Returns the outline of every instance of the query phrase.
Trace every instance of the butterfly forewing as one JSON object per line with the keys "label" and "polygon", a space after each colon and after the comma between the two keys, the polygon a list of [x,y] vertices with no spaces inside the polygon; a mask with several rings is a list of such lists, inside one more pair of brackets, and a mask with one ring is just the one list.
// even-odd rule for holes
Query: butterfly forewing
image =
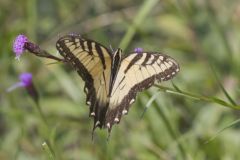
{"label": "butterfly forewing", "polygon": [[102,45],[94,41],[81,38],[79,35],[68,35],[63,37],[58,40],[56,46],[61,55],[75,68],[81,77],[85,82],[85,88],[84,90],[87,96],[86,102],[90,107],[90,115],[94,117],[96,123],[101,127],[104,123],[105,114],[108,106],[109,97],[108,99],[109,92],[111,69],[112,56],[108,49]]}

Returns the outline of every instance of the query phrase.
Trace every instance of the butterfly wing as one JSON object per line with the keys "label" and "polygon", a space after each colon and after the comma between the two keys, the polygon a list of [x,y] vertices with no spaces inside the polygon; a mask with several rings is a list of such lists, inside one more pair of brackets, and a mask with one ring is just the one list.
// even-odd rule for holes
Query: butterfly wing
{"label": "butterfly wing", "polygon": [[136,96],[137,92],[139,92],[152,86],[156,81],[160,82],[161,81],[165,81],[173,78],[179,71],[179,66],[176,61],[172,58],[166,55],[158,53],[150,53],[144,52],[142,53],[133,53],[126,57],[121,61],[120,67],[116,76],[112,89],[111,89],[109,106],[108,110],[106,114],[106,119],[105,124],[107,128],[111,131],[112,125],[120,122],[121,116],[127,113],[130,105],[135,101]]}
{"label": "butterfly wing", "polygon": [[112,56],[108,49],[100,44],[94,41],[85,39],[78,35],[66,35],[58,40],[56,44],[57,49],[67,62],[71,64],[76,70],[81,77],[85,82],[84,92],[85,92],[87,97],[86,102],[90,107],[90,116],[94,116],[94,123],[101,127],[105,119],[105,115],[108,107],[109,99],[108,97],[109,93],[109,86],[110,81],[111,69]]}

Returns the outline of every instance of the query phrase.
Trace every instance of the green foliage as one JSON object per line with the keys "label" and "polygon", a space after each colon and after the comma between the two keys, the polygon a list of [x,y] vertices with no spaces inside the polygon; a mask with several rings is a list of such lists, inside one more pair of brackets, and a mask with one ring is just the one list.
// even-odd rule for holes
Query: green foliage
{"label": "green foliage", "polygon": [[[240,2],[236,0],[211,0],[207,1],[195,0],[186,0],[180,1],[170,0],[160,1],[154,0],[136,1],[124,0],[120,1],[94,0],[71,0],[67,1],[55,0],[51,1],[41,0],[14,1],[0,0],[0,7],[0,82],[0,159],[28,159],[32,160],[39,159],[77,159],[117,159],[165,159],[193,160],[212,159],[240,159],[239,117],[240,101],[240,57]],[[97,130],[94,137],[94,141],[91,140],[92,121],[88,116],[88,108],[85,104],[85,96],[83,92],[83,82],[74,70],[61,64],[49,64],[54,61],[39,58],[27,53],[23,54],[20,61],[15,61],[12,49],[12,42],[17,35],[23,33],[43,48],[56,55],[55,41],[62,35],[74,32],[79,33],[114,48],[121,46],[126,54],[136,47],[141,47],[148,51],[156,51],[163,52],[173,57],[180,63],[181,71],[172,82],[165,82],[139,94],[137,102],[132,106],[128,115],[123,117],[120,124],[114,127],[109,141],[106,140],[107,134],[105,130]],[[33,73],[35,85],[40,93],[40,105],[36,105],[22,87],[9,93],[5,92],[8,87],[18,81],[18,75],[23,72],[29,72]],[[145,107],[148,108],[142,118],[140,118]]]}

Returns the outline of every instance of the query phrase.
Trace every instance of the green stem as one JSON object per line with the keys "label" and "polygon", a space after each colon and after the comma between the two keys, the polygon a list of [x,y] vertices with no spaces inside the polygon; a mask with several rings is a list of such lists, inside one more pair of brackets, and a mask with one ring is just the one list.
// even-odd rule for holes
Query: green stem
{"label": "green stem", "polygon": [[[155,105],[157,106],[156,108],[158,113],[160,114],[163,121],[166,126],[167,129],[169,133],[173,140],[174,139],[177,143],[177,145],[180,152],[181,156],[183,160],[186,160],[187,154],[186,150],[181,142],[180,142],[178,137],[179,137],[178,133],[174,130],[170,122],[165,114],[162,110],[160,106],[159,105]],[[154,103],[156,103],[155,101]]]}
{"label": "green stem", "polygon": [[234,121],[229,124],[225,127],[218,131],[215,136],[211,137],[210,139],[205,142],[205,144],[206,144],[212,141],[221,133],[227,129],[235,125],[240,122],[240,119],[238,119]]}
{"label": "green stem", "polygon": [[172,88],[168,87],[166,87],[158,85],[153,85],[159,88],[161,90],[165,92],[178,95],[183,96],[197,100],[200,100],[213,103],[216,103],[223,106],[234,109],[239,110],[240,110],[240,105],[233,105],[226,102],[218,98],[214,97],[208,97],[200,95],[194,94],[188,92],[182,91],[179,89],[176,90]]}
{"label": "green stem", "polygon": [[55,160],[55,157],[53,152],[50,148],[49,145],[45,142],[43,142],[42,146],[44,151],[45,151],[48,156],[48,159],[51,160]]}
{"label": "green stem", "polygon": [[217,82],[224,94],[231,104],[236,106],[237,104],[231,97],[228,93],[227,91],[222,84],[215,70],[214,71],[214,67],[211,65],[209,66],[211,67],[214,77],[215,77]]}
{"label": "green stem", "polygon": [[[155,102],[155,97],[157,97],[158,93],[156,94],[155,95],[155,96],[151,98],[149,103],[149,100],[147,105],[147,108],[146,106],[144,113],[146,110],[150,105],[157,106],[156,109],[158,113],[162,119],[166,127],[168,132],[172,139],[176,141],[177,142],[177,146],[180,153],[181,157],[183,160],[187,159],[186,156],[187,158],[187,153],[185,148],[182,142],[180,142],[178,136],[179,138],[179,136],[178,132],[174,129],[170,122],[168,118],[162,109],[162,107],[157,104],[156,100]],[[149,92],[146,93],[148,94],[146,95],[151,96]]]}
{"label": "green stem", "polygon": [[[41,108],[41,105],[38,103],[40,102],[36,103],[35,102],[37,110],[41,120],[42,120],[43,123],[46,130],[46,132],[44,132],[44,136],[43,134],[45,140],[43,144],[42,143],[43,148],[48,154],[50,158],[48,159],[53,160],[51,157],[54,155],[55,155],[55,148],[53,148],[54,146],[54,142],[52,137],[51,139],[51,131],[45,115],[44,114]],[[51,154],[49,154],[50,152],[48,151],[51,151]],[[58,156],[60,156],[59,153]]]}
{"label": "green stem", "polygon": [[230,62],[232,63],[233,57],[233,52],[231,48],[231,46],[228,40],[227,39],[226,33],[223,26],[220,23],[214,9],[213,8],[212,4],[208,1],[206,1],[207,7],[208,12],[210,21],[214,26],[216,28],[214,28],[218,33],[221,38],[222,42],[222,43],[224,46],[229,56],[228,57]]}
{"label": "green stem", "polygon": [[37,12],[38,14],[37,9],[37,0],[28,0],[26,4],[27,4],[27,6],[26,10],[27,14],[25,15],[29,15],[27,17],[27,21],[26,28],[28,29],[26,29],[28,33],[28,35],[31,35],[32,39],[36,40],[36,36],[37,24],[37,16],[38,18]]}
{"label": "green stem", "polygon": [[139,26],[140,26],[145,19],[148,14],[156,4],[157,4],[158,0],[145,0],[145,1],[142,6],[140,10],[134,20],[133,23],[128,29],[126,33],[122,39],[120,43],[119,47],[123,49],[123,50],[126,49],[133,37],[138,27]]}
{"label": "green stem", "polygon": [[41,118],[41,119],[46,126],[49,131],[49,129],[48,123],[45,116],[42,111],[41,107],[39,103],[36,103],[36,107],[39,114]]}

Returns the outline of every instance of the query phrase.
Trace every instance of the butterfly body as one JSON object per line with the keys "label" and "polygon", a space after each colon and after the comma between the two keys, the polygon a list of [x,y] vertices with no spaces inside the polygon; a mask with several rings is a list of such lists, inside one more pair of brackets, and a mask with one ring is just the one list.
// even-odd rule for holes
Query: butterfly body
{"label": "butterfly body", "polygon": [[85,82],[84,92],[86,93],[86,102],[90,107],[89,115],[94,117],[94,123],[93,132],[96,127],[103,128],[107,128],[110,133],[113,125],[120,122],[122,115],[127,114],[130,106],[135,100],[137,93],[152,86],[156,82],[166,81],[174,77],[179,71],[179,66],[175,60],[167,55],[155,52],[144,52],[132,53],[126,56],[122,57],[122,50],[118,49],[113,53],[102,45],[94,41],[85,39],[78,35],[66,35],[58,40],[56,46],[58,50],[65,60],[72,65]]}

